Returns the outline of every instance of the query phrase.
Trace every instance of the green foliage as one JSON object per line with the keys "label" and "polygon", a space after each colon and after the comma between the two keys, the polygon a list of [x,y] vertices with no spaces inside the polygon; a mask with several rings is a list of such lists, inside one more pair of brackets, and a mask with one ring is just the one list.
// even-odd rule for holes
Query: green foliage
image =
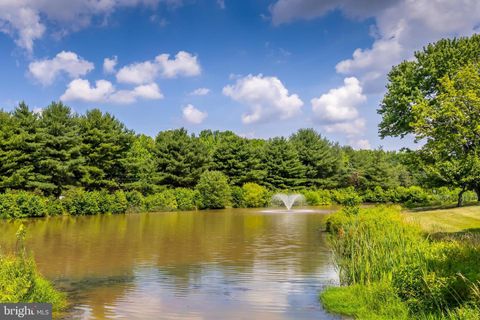
{"label": "green foliage", "polygon": [[227,178],[224,174],[218,171],[207,171],[202,174],[198,183],[196,189],[199,193],[201,208],[205,208],[216,209],[224,208],[231,203],[231,192],[230,187],[228,183]]}
{"label": "green foliage", "polygon": [[237,208],[244,208],[246,207],[244,195],[245,193],[243,188],[242,187],[234,186],[232,188],[231,186],[232,207]]}
{"label": "green foliage", "polygon": [[123,184],[127,190],[137,190],[144,194],[149,194],[154,193],[157,188],[156,184],[158,179],[158,175],[156,170],[157,164],[154,154],[155,150],[155,141],[150,137],[143,135],[139,135],[133,142],[132,146],[127,152],[124,159],[121,160],[126,172],[125,180]]}
{"label": "green foliage", "polygon": [[195,190],[184,188],[177,188],[174,190],[176,199],[177,207],[180,210],[193,210],[197,209],[199,200],[199,195],[197,191]]}
{"label": "green foliage", "polygon": [[388,76],[387,92],[382,102],[378,112],[382,117],[382,121],[379,126],[380,137],[391,136],[402,136],[413,132],[414,114],[413,105],[417,104],[419,100],[427,99],[432,107],[431,110],[435,110],[437,102],[436,98],[441,91],[439,82],[446,76],[451,77],[457,73],[459,69],[467,64],[478,62],[480,54],[480,35],[473,35],[469,37],[450,39],[444,39],[424,47],[422,51],[415,52],[415,61],[405,61],[392,68]]}
{"label": "green foliage", "polygon": [[128,206],[130,211],[137,211],[143,209],[144,205],[144,196],[139,191],[135,190],[131,191],[124,192],[127,200]]}
{"label": "green foliage", "polygon": [[330,287],[323,291],[320,297],[325,308],[330,312],[337,313],[353,317],[360,320],[371,320],[375,319],[380,320],[404,320],[411,319],[408,308],[395,293],[393,289],[389,283],[384,281],[367,285],[354,285],[346,287]]}
{"label": "green foliage", "polygon": [[281,138],[273,138],[268,141],[265,146],[264,159],[264,165],[266,166],[267,174],[263,182],[261,182],[271,189],[281,189],[296,188],[302,185],[305,181],[305,168],[300,161],[296,150],[291,143],[283,137]]}
{"label": "green foliage", "polygon": [[7,303],[21,302],[52,303],[53,309],[56,312],[66,308],[66,300],[64,295],[54,289],[51,283],[46,280],[38,273],[34,260],[30,258],[20,255],[18,256],[0,256],[0,302]]}
{"label": "green foliage", "polygon": [[207,169],[210,162],[210,156],[207,148],[204,147],[201,140],[193,135],[189,135],[184,128],[180,129],[165,131],[158,134],[156,138],[156,146],[155,153],[157,161],[157,171],[159,175],[159,184],[175,187],[194,187],[203,172]]}
{"label": "green foliage", "polygon": [[302,190],[301,192],[305,198],[306,201],[308,205],[315,206],[330,205],[332,202],[332,195],[330,191],[328,190],[323,190],[319,189],[321,190]]}
{"label": "green foliage", "polygon": [[159,211],[171,211],[176,210],[178,206],[177,204],[176,195],[174,190],[167,189],[160,192],[145,197],[144,204],[146,210],[154,212]]}
{"label": "green foliage", "polygon": [[266,172],[262,165],[261,159],[262,157],[262,149],[257,146],[253,141],[237,136],[232,132],[228,131],[223,133],[216,133],[217,140],[213,154],[213,160],[212,169],[220,171],[226,175],[232,185],[240,186],[248,182],[255,182],[259,183],[264,179]]}
{"label": "green foliage", "polygon": [[386,207],[377,207],[372,209],[360,209],[359,215],[353,216],[341,211],[329,217],[331,237],[331,244],[335,253],[335,261],[338,267],[341,281],[346,284],[360,283],[362,284],[374,282],[391,276],[398,266],[408,263],[413,260],[413,254],[419,250],[419,246],[424,245],[420,238],[420,232],[403,221],[399,210]]}
{"label": "green foliage", "polygon": [[305,186],[310,187],[331,187],[337,185],[339,178],[338,173],[341,167],[342,158],[340,154],[340,149],[324,138],[313,129],[300,129],[290,137],[290,141],[296,150],[300,161],[305,168]]}
{"label": "green foliage", "polygon": [[443,39],[426,47],[421,52],[415,52],[415,61],[406,61],[393,68],[389,75],[388,91],[384,98],[379,112],[383,118],[379,127],[381,136],[402,136],[412,133],[417,141],[422,140],[427,141],[418,153],[419,164],[428,177],[438,185],[462,188],[458,196],[458,207],[463,203],[462,196],[465,190],[475,190],[480,201],[480,147],[480,75],[479,71],[480,43],[480,35],[474,35],[468,38]]}
{"label": "green foliage", "polygon": [[338,204],[344,205],[348,205],[350,202],[359,203],[363,200],[361,198],[352,186],[348,188],[339,189],[333,190],[331,192],[331,197],[334,202]]}
{"label": "green foliage", "polygon": [[0,303],[16,303],[20,302],[33,303],[51,303],[53,311],[56,313],[66,308],[66,300],[63,294],[55,290],[51,283],[42,277],[38,272],[34,259],[26,255],[24,244],[26,233],[25,227],[22,223],[16,233],[17,242],[15,255],[0,255]]}
{"label": "green foliage", "polygon": [[266,188],[257,184],[253,183],[247,183],[242,186],[243,191],[243,195],[244,205],[247,207],[264,207],[268,205],[270,201],[271,195]]}
{"label": "green foliage", "polygon": [[80,153],[81,147],[77,119],[72,113],[70,108],[60,103],[53,103],[43,110],[38,122],[38,129],[36,133],[36,137],[38,144],[34,152],[36,179],[31,185],[49,195],[51,194],[57,197],[68,187],[77,184],[81,174],[81,168],[83,161]]}
{"label": "green foliage", "polygon": [[102,191],[94,191],[88,192],[80,188],[73,188],[66,192],[62,202],[67,212],[73,215],[90,215],[112,213],[112,214],[125,213],[128,207],[128,201],[126,195],[123,191],[117,191],[113,193],[110,193],[104,190]]}
{"label": "green foliage", "polygon": [[0,194],[0,218],[15,218],[36,217],[40,217],[48,215],[48,205],[47,200],[43,197],[30,192],[22,191],[15,192],[9,192],[4,194]]}
{"label": "green foliage", "polygon": [[[336,264],[339,270],[341,283],[354,286],[339,290],[338,294],[347,294],[356,290],[361,298],[361,291],[368,292],[370,286],[384,285],[390,293],[388,296],[396,298],[386,300],[385,308],[389,308],[388,303],[398,307],[398,301],[408,308],[410,317],[425,319],[462,319],[461,314],[479,314],[480,306],[480,293],[478,286],[480,279],[480,247],[466,242],[429,242],[416,227],[404,221],[398,209],[389,207],[378,207],[371,209],[361,209],[357,216],[341,211],[329,217],[327,226]],[[371,310],[373,319],[376,315],[382,319],[382,310],[376,310],[369,300],[353,300],[337,305],[327,295],[325,302],[333,305],[332,310],[347,311],[346,314],[357,315],[365,310]]]}

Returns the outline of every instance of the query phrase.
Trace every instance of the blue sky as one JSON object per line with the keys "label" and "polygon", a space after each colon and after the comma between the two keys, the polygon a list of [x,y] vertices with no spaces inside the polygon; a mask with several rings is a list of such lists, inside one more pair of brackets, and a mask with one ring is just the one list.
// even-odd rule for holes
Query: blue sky
{"label": "blue sky", "polygon": [[62,100],[80,114],[93,107],[110,112],[135,131],[153,136],[160,130],[183,127],[195,132],[205,129],[231,130],[248,137],[288,136],[299,128],[312,127],[330,139],[359,148],[377,148],[396,149],[413,144],[410,140],[390,139],[382,140],[377,137],[377,126],[380,120],[376,110],[384,92],[385,76],[391,66],[411,57],[413,52],[427,43],[446,37],[469,35],[478,31],[480,20],[480,5],[477,1],[407,0],[370,1],[364,0],[265,0],[223,1],[209,0],[74,0],[67,2],[59,0],[0,0],[0,106],[9,111],[22,99],[33,108],[42,108],[52,101]]}

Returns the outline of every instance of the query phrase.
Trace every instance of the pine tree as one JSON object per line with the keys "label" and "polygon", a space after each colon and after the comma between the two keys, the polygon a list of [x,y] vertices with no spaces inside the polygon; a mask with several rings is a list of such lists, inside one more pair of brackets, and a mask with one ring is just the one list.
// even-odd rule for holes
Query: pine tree
{"label": "pine tree", "polygon": [[294,189],[302,186],[305,181],[305,168],[300,161],[298,154],[294,147],[283,137],[279,138],[271,138],[266,144],[263,161],[267,172],[267,174],[263,182],[267,187],[277,189]]}
{"label": "pine tree", "polygon": [[160,184],[175,187],[194,187],[198,181],[201,175],[208,167],[210,160],[208,149],[205,148],[201,140],[192,135],[188,135],[187,131],[184,128],[180,129],[165,131],[159,133],[156,138],[156,147],[157,169]]}
{"label": "pine tree", "polygon": [[256,145],[247,139],[239,137],[232,132],[225,132],[220,138],[213,154],[213,168],[225,174],[229,179],[230,184],[240,186],[248,182],[261,182],[267,173],[262,166],[261,159],[261,149],[254,146]]}
{"label": "pine tree", "polygon": [[77,119],[72,113],[70,108],[60,103],[53,103],[44,109],[40,118],[38,132],[38,145],[34,153],[36,180],[33,185],[47,194],[52,194],[58,197],[65,188],[77,184],[80,177],[80,170],[83,160],[80,153],[81,143],[79,136]]}
{"label": "pine tree", "polygon": [[290,137],[290,141],[297,151],[301,162],[306,169],[305,174],[305,185],[309,187],[313,186],[318,187],[332,187],[338,185],[338,174],[340,170],[342,159],[339,150],[327,140],[323,138],[314,129],[301,129]]}
{"label": "pine tree", "polygon": [[82,170],[81,184],[88,190],[92,190],[104,188],[117,189],[124,182],[126,175],[125,158],[131,146],[134,137],[132,132],[113,116],[108,113],[103,114],[99,109],[92,109],[80,118],[79,122],[82,145],[81,153],[85,160]]}
{"label": "pine tree", "polygon": [[130,149],[123,160],[123,164],[126,170],[126,176],[124,184],[124,187],[129,190],[136,190],[146,194],[154,192],[158,179],[156,171],[156,161],[154,153],[155,151],[155,142],[151,137],[144,135],[138,135],[135,139]]}

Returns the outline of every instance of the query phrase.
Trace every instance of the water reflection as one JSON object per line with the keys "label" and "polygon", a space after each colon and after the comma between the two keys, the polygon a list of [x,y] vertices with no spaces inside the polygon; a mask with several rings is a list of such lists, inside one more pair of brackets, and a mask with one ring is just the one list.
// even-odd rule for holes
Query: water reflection
{"label": "water reflection", "polygon": [[[325,215],[311,212],[270,214],[252,210],[233,209],[228,210],[205,212],[161,213],[83,217],[62,217],[27,221],[28,229],[27,247],[33,251],[41,272],[68,293],[74,305],[67,318],[91,319],[332,319],[321,308],[317,301],[318,291],[325,285],[335,281],[335,275],[323,234],[318,230]],[[1,248],[13,248],[18,221],[2,222]]]}

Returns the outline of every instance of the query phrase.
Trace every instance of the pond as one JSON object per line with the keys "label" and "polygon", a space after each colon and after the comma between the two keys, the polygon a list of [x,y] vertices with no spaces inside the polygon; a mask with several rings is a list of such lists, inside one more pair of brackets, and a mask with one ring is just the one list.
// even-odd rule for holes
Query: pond
{"label": "pond", "polygon": [[[65,318],[72,319],[329,319],[337,319],[324,311],[318,301],[318,292],[327,285],[335,284],[337,277],[331,261],[331,255],[321,228],[327,210],[290,212],[273,211],[263,212],[258,209],[227,209],[213,211],[64,217],[26,220],[27,234],[26,247],[33,254],[42,274],[54,281],[57,287],[66,292],[72,305]],[[4,251],[15,247],[15,234],[20,221],[2,221],[1,226],[0,245]]]}

